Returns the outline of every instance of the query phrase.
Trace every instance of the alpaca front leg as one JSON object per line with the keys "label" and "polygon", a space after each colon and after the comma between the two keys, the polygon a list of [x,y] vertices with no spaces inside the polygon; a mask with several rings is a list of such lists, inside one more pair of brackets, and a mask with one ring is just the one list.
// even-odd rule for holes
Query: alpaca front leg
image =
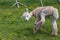
{"label": "alpaca front leg", "polygon": [[41,20],[42,19],[38,16],[36,16],[35,24]]}
{"label": "alpaca front leg", "polygon": [[40,21],[40,18],[38,17],[36,17],[35,23],[33,31],[33,34],[36,33],[39,28],[39,24],[35,24]]}
{"label": "alpaca front leg", "polygon": [[38,32],[36,31],[40,29],[41,30],[43,25],[45,21],[41,22],[43,21],[40,22],[40,20],[38,24],[38,21],[34,26],[33,34],[34,33]]}
{"label": "alpaca front leg", "polygon": [[56,25],[56,20],[54,18],[52,21],[53,28],[52,33],[53,36],[57,36],[58,32],[57,23]]}
{"label": "alpaca front leg", "polygon": [[38,23],[38,25],[35,24],[34,26],[33,33],[34,35],[37,31],[37,29],[38,31],[40,27]]}
{"label": "alpaca front leg", "polygon": [[45,16],[41,17],[41,18],[42,19],[34,24],[38,25],[42,26],[45,22],[45,17],[43,17]]}
{"label": "alpaca front leg", "polygon": [[43,16],[42,19],[36,23],[35,22],[34,31],[33,33],[36,33],[38,29],[39,31],[39,28],[43,28],[42,27],[45,22],[45,18]]}

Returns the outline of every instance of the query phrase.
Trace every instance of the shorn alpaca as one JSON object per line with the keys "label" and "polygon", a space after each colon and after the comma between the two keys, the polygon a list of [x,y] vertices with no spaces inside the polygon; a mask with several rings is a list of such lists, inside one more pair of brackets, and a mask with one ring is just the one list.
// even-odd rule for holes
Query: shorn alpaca
{"label": "shorn alpaca", "polygon": [[42,28],[42,27],[45,22],[45,17],[50,15],[51,17],[52,15],[52,24],[53,28],[52,31],[52,35],[57,36],[58,32],[58,30],[56,20],[57,20],[59,16],[58,13],[58,9],[51,6],[47,6],[43,7],[38,7],[29,13],[30,12],[24,12],[22,16],[24,17],[26,21],[30,21],[28,20],[33,16],[35,16],[36,19],[33,32],[34,33],[38,32],[36,31],[40,29],[38,28]]}

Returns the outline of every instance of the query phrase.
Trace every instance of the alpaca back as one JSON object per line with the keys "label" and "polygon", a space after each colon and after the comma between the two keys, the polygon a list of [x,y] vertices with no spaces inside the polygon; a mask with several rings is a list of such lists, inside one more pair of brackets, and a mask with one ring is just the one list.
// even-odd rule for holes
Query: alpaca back
{"label": "alpaca back", "polygon": [[32,11],[33,15],[36,16],[41,15],[41,13],[45,13],[43,14],[48,15],[52,14],[52,13],[54,9],[54,7],[50,6],[46,6],[44,7],[38,7]]}

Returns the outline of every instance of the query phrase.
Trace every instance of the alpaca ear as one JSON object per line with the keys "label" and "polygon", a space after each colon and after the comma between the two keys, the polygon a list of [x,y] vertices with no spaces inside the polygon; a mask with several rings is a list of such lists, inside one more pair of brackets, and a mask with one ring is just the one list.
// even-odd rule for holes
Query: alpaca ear
{"label": "alpaca ear", "polygon": [[29,9],[28,8],[24,9],[27,10],[25,11],[29,13]]}

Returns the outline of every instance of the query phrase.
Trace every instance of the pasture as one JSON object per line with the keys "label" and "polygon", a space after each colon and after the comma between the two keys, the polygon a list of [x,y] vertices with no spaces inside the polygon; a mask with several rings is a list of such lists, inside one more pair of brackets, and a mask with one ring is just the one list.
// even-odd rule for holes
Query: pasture
{"label": "pasture", "polygon": [[[57,21],[58,29],[59,30],[58,35],[57,37],[52,37],[51,34],[52,26],[51,21],[51,17],[46,18],[46,21],[43,27],[42,31],[37,31],[37,33],[33,35],[32,33],[33,31],[35,19],[34,17],[31,18],[29,22],[26,22],[23,17],[22,19],[21,16],[25,11],[25,7],[20,5],[20,8],[17,8],[16,6],[12,8],[10,8],[11,6],[15,1],[13,0],[0,0],[0,40],[60,40],[60,17]],[[39,0],[34,0],[36,1],[32,0],[17,0],[20,2],[24,4],[28,5],[29,10],[31,11],[35,8],[39,6],[41,6]],[[44,7],[46,5],[50,5],[56,7],[59,11],[59,16],[60,14],[60,5],[57,0],[51,1],[53,0],[47,1],[49,0],[45,0],[44,2],[43,0]]]}

